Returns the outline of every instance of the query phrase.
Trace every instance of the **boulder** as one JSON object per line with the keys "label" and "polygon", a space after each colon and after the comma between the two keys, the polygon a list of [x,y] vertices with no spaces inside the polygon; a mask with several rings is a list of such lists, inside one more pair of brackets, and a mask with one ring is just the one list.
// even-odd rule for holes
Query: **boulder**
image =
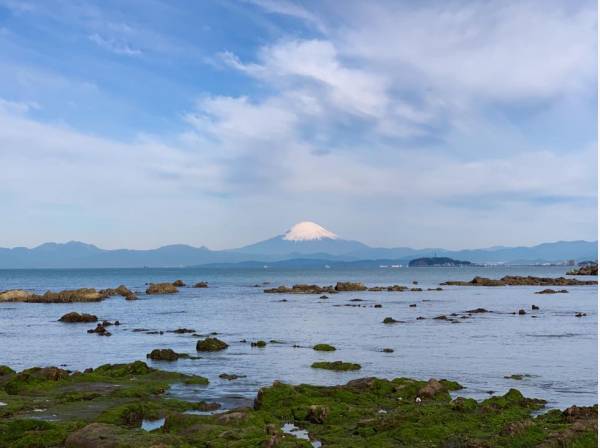
{"label": "boulder", "polygon": [[126,429],[112,424],[96,423],[91,423],[69,435],[65,442],[65,448],[117,448],[123,446],[122,440],[128,432]]}
{"label": "boulder", "polygon": [[0,292],[0,302],[6,302],[23,301],[32,296],[33,295],[31,292],[20,289],[16,289],[12,290],[8,290]]}
{"label": "boulder", "polygon": [[208,283],[203,281],[201,282],[197,282],[194,286],[194,288],[206,288],[208,287]]}
{"label": "boulder", "polygon": [[91,314],[83,313],[81,314],[77,312],[71,312],[63,315],[59,320],[59,321],[67,323],[86,323],[95,322],[98,320],[97,316]]}
{"label": "boulder", "polygon": [[182,357],[188,357],[185,355],[182,356],[171,349],[155,349],[145,356],[148,358],[157,361],[175,361]]}
{"label": "boulder", "polygon": [[203,340],[198,341],[196,347],[196,351],[202,351],[211,352],[220,351],[226,349],[229,345],[222,341],[217,338],[208,337]]}
{"label": "boulder", "polygon": [[172,283],[173,286],[178,287],[183,287],[187,285],[182,281],[183,280],[178,279]]}
{"label": "boulder", "polygon": [[441,392],[445,389],[441,382],[433,378],[428,381],[426,385],[421,388],[418,392],[418,396],[423,399],[424,398],[429,398],[429,399],[433,398],[437,393]]}
{"label": "boulder", "polygon": [[146,290],[146,294],[173,294],[178,292],[177,287],[170,283],[150,283],[149,287]]}
{"label": "boulder", "polygon": [[312,423],[317,424],[323,424],[329,415],[330,412],[328,406],[316,405],[311,405],[308,409],[306,420]]}

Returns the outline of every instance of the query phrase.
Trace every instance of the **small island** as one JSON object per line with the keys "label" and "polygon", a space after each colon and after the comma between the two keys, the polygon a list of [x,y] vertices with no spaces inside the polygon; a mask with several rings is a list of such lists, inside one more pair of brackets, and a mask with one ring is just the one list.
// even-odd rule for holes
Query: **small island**
{"label": "small island", "polygon": [[422,257],[410,261],[408,265],[410,267],[449,267],[468,266],[472,266],[473,262],[457,260],[451,258],[445,257]]}

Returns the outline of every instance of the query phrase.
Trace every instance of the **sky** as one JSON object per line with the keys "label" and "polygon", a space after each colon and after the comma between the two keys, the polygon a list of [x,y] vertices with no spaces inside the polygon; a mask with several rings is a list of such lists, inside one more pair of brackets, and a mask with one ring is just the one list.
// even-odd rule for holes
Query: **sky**
{"label": "sky", "polygon": [[152,248],[167,244],[182,243],[218,249],[237,247],[280,234],[298,221],[313,220],[344,238],[382,247],[442,247],[450,249],[532,244],[560,240],[597,239],[597,13],[595,0],[506,1],[399,1],[183,0],[0,0],[0,247],[33,246],[49,241],[81,240],[105,248]]}

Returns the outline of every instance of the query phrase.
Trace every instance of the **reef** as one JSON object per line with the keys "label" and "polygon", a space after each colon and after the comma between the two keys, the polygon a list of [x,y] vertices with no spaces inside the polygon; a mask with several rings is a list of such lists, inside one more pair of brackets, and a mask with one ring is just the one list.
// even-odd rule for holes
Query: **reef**
{"label": "reef", "polygon": [[[129,364],[106,365],[80,372],[71,372],[57,368],[34,368],[17,373],[6,367],[0,368],[0,400],[7,405],[0,407],[0,446],[8,448],[39,447],[94,448],[181,448],[199,446],[220,448],[267,447],[273,448],[310,447],[312,441],[326,447],[482,447],[597,447],[597,407],[571,407],[563,411],[554,410],[535,416],[544,406],[544,401],[525,397],[515,389],[479,402],[473,399],[450,396],[462,388],[457,382],[434,379],[421,381],[404,378],[392,379],[362,378],[337,386],[290,385],[278,382],[259,390],[253,406],[219,411],[218,403],[190,402],[173,398],[166,393],[171,384],[207,384],[206,378],[156,370],[139,361]],[[306,431],[310,440],[302,440],[283,430],[286,423]],[[142,421],[162,419],[165,423],[153,431],[142,430]],[[204,411],[204,416],[189,411]]]}

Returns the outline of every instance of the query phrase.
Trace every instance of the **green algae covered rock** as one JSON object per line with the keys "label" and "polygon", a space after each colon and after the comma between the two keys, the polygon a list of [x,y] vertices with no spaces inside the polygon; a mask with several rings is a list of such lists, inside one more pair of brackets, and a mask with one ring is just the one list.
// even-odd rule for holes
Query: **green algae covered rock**
{"label": "green algae covered rock", "polygon": [[312,348],[316,351],[334,351],[337,349],[333,346],[328,344],[322,343],[318,344],[317,344]]}
{"label": "green algae covered rock", "polygon": [[197,342],[196,349],[198,351],[212,352],[224,350],[224,349],[228,348],[228,344],[216,338],[208,337],[204,339]]}
{"label": "green algae covered rock", "polygon": [[311,365],[312,368],[316,368],[323,369],[338,371],[352,371],[361,369],[361,365],[356,363],[352,363],[340,361],[328,362],[323,361],[319,362],[316,362]]}
{"label": "green algae covered rock", "polygon": [[[480,402],[467,398],[451,398],[449,392],[462,388],[458,383],[442,379],[421,381],[405,378],[388,380],[371,377],[352,380],[344,385],[329,386],[293,385],[276,382],[259,390],[253,408],[238,408],[216,415],[198,415],[185,413],[190,410],[215,410],[219,405],[208,403],[194,403],[168,397],[165,393],[170,384],[191,381],[191,376],[153,369],[138,361],[130,364],[110,364],[63,377],[49,374],[47,378],[39,369],[33,370],[39,381],[20,391],[18,395],[7,395],[3,389],[7,381],[24,372],[0,376],[0,400],[8,405],[0,408],[0,448],[45,447],[88,448],[180,448],[203,447],[226,448],[265,447],[277,448],[310,447],[311,443],[283,433],[281,429],[284,423],[291,423],[308,432],[311,441],[319,441],[324,447],[361,448],[415,447],[420,448],[440,447],[489,448],[563,447],[584,448],[597,446],[597,407],[572,407],[564,411],[553,410],[541,415],[531,415],[545,406],[543,401],[525,397],[516,389]],[[162,429],[149,432],[140,429],[141,421],[166,418]],[[32,412],[43,404],[44,412]],[[425,397],[427,389],[435,392],[429,397]],[[52,415],[53,421],[40,420]]]}

